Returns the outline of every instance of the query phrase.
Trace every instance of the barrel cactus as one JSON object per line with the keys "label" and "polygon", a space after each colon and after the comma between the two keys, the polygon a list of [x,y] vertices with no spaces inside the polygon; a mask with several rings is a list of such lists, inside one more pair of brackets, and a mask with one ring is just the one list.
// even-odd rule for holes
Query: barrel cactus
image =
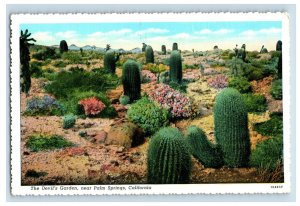
{"label": "barrel cactus", "polygon": [[172,50],[175,51],[173,50],[178,50],[178,44],[177,43],[173,43]]}
{"label": "barrel cactus", "polygon": [[154,63],[154,55],[152,47],[148,45],[146,48],[145,52],[146,58],[146,63]]}
{"label": "barrel cactus", "polygon": [[139,67],[137,63],[133,60],[127,60],[123,66],[122,75],[122,81],[123,85],[124,95],[126,95],[130,98],[130,102],[132,102],[135,100],[139,99],[141,96],[141,77]]}
{"label": "barrel cactus", "polygon": [[76,116],[72,115],[74,114],[70,114],[65,116],[64,115],[63,122],[63,128],[66,129],[72,128],[75,124],[76,120]]}
{"label": "barrel cactus", "polygon": [[162,45],[162,55],[166,55],[166,46],[164,45]]}
{"label": "barrel cactus", "polygon": [[216,140],[222,150],[224,159],[224,165],[231,167],[240,167],[247,166],[249,161],[250,149],[250,142],[248,126],[248,121],[247,110],[246,106],[243,101],[242,95],[235,89],[231,88],[226,88],[219,93],[216,98],[216,103],[214,107],[214,113],[215,135]]}
{"label": "barrel cactus", "polygon": [[142,43],[142,52],[145,52],[147,45],[148,44]]}
{"label": "barrel cactus", "polygon": [[203,130],[195,126],[190,126],[187,130],[187,137],[186,139],[188,144],[190,148],[190,150],[193,156],[206,167],[218,168],[222,166],[223,164],[223,160],[222,153],[220,149],[217,145],[213,145],[207,138],[206,134],[203,131]]}
{"label": "barrel cactus", "polygon": [[282,41],[280,40],[278,40],[276,46],[276,51],[282,51]]}
{"label": "barrel cactus", "polygon": [[68,45],[66,41],[65,40],[61,40],[60,43],[60,47],[59,45],[60,51],[61,53],[69,51],[68,50]]}
{"label": "barrel cactus", "polygon": [[169,64],[170,68],[169,74],[170,78],[170,82],[171,81],[178,83],[181,83],[182,79],[182,62],[181,55],[179,51],[175,50],[176,51],[172,51],[170,58]]}
{"label": "barrel cactus", "polygon": [[21,29],[20,42],[20,83],[21,91],[26,93],[26,97],[29,93],[29,92],[31,85],[31,75],[29,63],[30,59],[30,56],[29,47],[34,44],[30,42],[32,41],[35,42],[36,40],[32,38],[29,38],[31,34],[30,32],[29,34],[27,28],[24,33]]}
{"label": "barrel cactus", "polygon": [[191,156],[187,145],[180,131],[176,128],[167,127],[161,129],[151,138],[148,151],[148,182],[151,184],[173,184],[188,183],[190,178],[191,170]]}
{"label": "barrel cactus", "polygon": [[105,53],[104,58],[104,68],[111,73],[113,73],[114,75],[116,68],[116,63],[119,59],[120,54],[115,54],[115,52],[111,50],[109,50]]}

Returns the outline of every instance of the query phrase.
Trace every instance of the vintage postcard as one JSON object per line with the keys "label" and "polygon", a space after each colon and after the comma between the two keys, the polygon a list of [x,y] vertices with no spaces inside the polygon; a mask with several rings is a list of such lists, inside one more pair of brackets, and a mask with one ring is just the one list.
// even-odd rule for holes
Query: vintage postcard
{"label": "vintage postcard", "polygon": [[13,195],[77,195],[182,194],[225,194],[290,193],[290,95],[289,18],[287,13],[108,13],[101,14],[11,14],[11,191]]}

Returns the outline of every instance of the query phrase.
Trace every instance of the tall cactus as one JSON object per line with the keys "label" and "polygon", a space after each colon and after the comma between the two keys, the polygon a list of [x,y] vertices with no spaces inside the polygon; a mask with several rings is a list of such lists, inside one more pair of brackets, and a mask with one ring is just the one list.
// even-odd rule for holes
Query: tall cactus
{"label": "tall cactus", "polygon": [[169,127],[170,128],[162,128],[151,138],[148,151],[148,182],[151,184],[173,184],[188,183],[189,181],[191,170],[191,156],[187,145],[182,135],[178,129]]}
{"label": "tall cactus", "polygon": [[216,99],[216,103],[214,107],[214,114],[215,134],[216,140],[222,150],[223,154],[224,160],[225,165],[231,167],[240,167],[247,166],[248,164],[250,152],[250,143],[248,126],[248,122],[247,109],[245,105],[241,94],[235,89],[229,88],[223,90],[217,95]]}
{"label": "tall cactus", "polygon": [[36,40],[32,38],[30,38],[28,37],[32,34],[27,32],[29,31],[26,29],[24,33],[21,29],[20,42],[20,83],[21,91],[24,92],[25,92],[26,96],[28,95],[31,85],[31,76],[29,63],[30,59],[30,56],[29,47],[34,44],[30,41],[36,42]]}
{"label": "tall cactus", "polygon": [[141,77],[139,67],[137,63],[133,60],[127,60],[123,66],[122,75],[122,81],[123,85],[124,95],[127,95],[130,99],[131,102],[140,98],[141,96]]}
{"label": "tall cactus", "polygon": [[154,55],[152,47],[149,45],[146,47],[145,53],[146,57],[146,63],[154,63]]}
{"label": "tall cactus", "polygon": [[68,50],[68,45],[66,41],[65,40],[61,40],[60,43],[60,48],[59,46],[60,50],[61,53],[69,51]]}
{"label": "tall cactus", "polygon": [[282,79],[282,41],[280,40],[278,40],[276,46],[276,51],[280,52],[279,57],[277,68],[278,70],[278,79]]}
{"label": "tall cactus", "polygon": [[245,63],[246,59],[245,61],[246,57],[246,46],[244,43],[241,48],[238,52],[238,57],[241,58]]}
{"label": "tall cactus", "polygon": [[175,50],[176,51],[172,51],[171,54],[169,63],[170,69],[169,73],[170,75],[170,81],[176,82],[177,83],[181,83],[182,79],[182,62],[181,55],[179,51]]}
{"label": "tall cactus", "polygon": [[148,44],[142,43],[142,52],[145,52],[147,45]]}
{"label": "tall cactus", "polygon": [[109,50],[105,53],[104,60],[104,68],[111,73],[113,73],[114,75],[116,68],[116,63],[119,59],[120,54],[115,54],[115,52],[111,50]]}
{"label": "tall cactus", "polygon": [[173,50],[178,50],[178,45],[175,41],[175,43],[173,43],[172,50],[175,51]]}
{"label": "tall cactus", "polygon": [[166,46],[164,45],[163,44],[161,50],[162,48],[162,55],[166,55]]}
{"label": "tall cactus", "polygon": [[199,128],[195,126],[190,126],[187,130],[187,137],[186,139],[189,146],[191,150],[192,155],[200,162],[206,167],[218,168],[222,166],[223,165],[223,161],[222,152],[218,146],[217,145],[213,145],[207,138],[207,137],[203,131]]}

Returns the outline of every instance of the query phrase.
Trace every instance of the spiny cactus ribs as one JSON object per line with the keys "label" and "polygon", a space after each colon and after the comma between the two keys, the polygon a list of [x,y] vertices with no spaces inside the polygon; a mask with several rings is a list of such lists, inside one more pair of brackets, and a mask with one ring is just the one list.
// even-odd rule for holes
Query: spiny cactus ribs
{"label": "spiny cactus ribs", "polygon": [[151,139],[148,152],[148,182],[152,184],[173,184],[188,183],[190,178],[191,170],[191,156],[189,150],[183,137],[179,130],[176,128],[170,128],[161,128]]}
{"label": "spiny cactus ribs", "polygon": [[248,118],[247,109],[243,101],[242,95],[235,89],[231,88],[226,88],[219,93],[216,98],[216,103],[214,107],[214,114],[215,134],[216,140],[222,149],[224,160],[225,165],[231,167],[240,167],[247,166],[248,164],[250,152],[250,142],[248,126]]}
{"label": "spiny cactus ribs", "polygon": [[122,81],[123,85],[124,95],[126,95],[130,98],[130,102],[132,102],[135,100],[139,99],[141,96],[141,77],[139,67],[137,63],[133,60],[127,60],[123,66],[122,75]]}

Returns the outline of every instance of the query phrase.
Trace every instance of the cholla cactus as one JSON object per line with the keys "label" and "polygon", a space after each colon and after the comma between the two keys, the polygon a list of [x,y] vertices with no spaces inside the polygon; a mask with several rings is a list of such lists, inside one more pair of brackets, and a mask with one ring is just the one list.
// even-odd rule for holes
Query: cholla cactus
{"label": "cholla cactus", "polygon": [[26,96],[28,96],[31,85],[31,78],[29,62],[30,60],[30,56],[29,47],[34,44],[30,41],[36,42],[36,40],[32,38],[29,38],[31,34],[30,32],[29,34],[27,28],[24,33],[21,29],[20,42],[20,83],[21,91],[24,92],[25,92]]}

